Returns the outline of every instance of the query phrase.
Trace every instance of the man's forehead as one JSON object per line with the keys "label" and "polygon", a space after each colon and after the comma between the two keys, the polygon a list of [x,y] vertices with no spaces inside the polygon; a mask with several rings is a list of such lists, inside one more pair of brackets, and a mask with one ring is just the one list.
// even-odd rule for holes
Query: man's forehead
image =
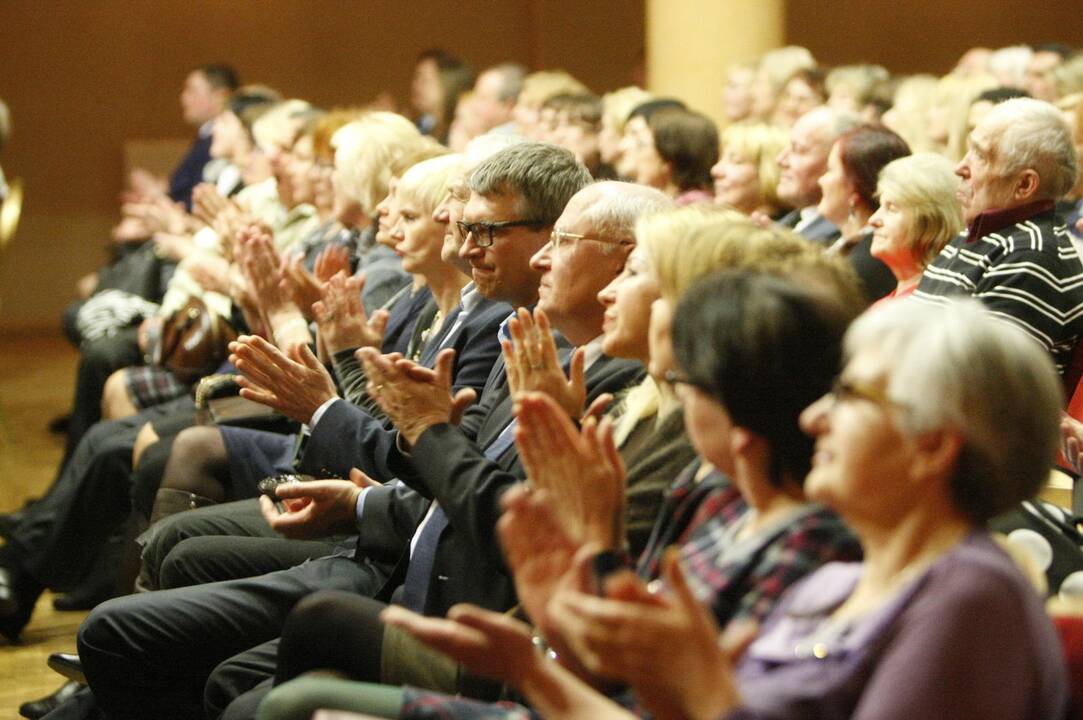
{"label": "man's forehead", "polygon": [[472,191],[462,213],[465,222],[514,220],[513,214],[519,197],[513,194],[485,195]]}

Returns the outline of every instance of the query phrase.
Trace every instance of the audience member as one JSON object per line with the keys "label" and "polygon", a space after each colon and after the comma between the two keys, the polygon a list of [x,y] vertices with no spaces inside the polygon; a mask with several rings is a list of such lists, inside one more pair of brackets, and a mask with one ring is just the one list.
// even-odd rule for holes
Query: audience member
{"label": "audience member", "polygon": [[1062,374],[1083,330],[1083,291],[1077,282],[1080,272],[1080,257],[1054,214],[1055,201],[1075,185],[1078,160],[1069,128],[1054,106],[1034,99],[1020,98],[1003,102],[992,109],[969,136],[969,150],[955,170],[963,180],[959,194],[968,233],[954,238],[927,268],[915,293],[916,298],[941,303],[951,295],[971,295],[981,300],[994,315],[1022,327],[1050,353]]}
{"label": "audience member", "polygon": [[791,128],[798,119],[813,109],[825,104],[827,97],[825,82],[826,74],[820,68],[804,68],[794,73],[785,83],[780,93],[771,118],[772,122],[786,128]]}
{"label": "audience member", "polygon": [[825,107],[813,110],[800,118],[791,129],[789,143],[777,159],[780,170],[777,193],[781,201],[794,209],[779,220],[780,224],[794,230],[809,240],[828,244],[839,237],[840,230],[817,210],[822,194],[818,179],[826,172],[829,155],[838,137],[858,123],[857,118]]}
{"label": "audience member", "polygon": [[786,208],[779,198],[777,189],[780,172],[777,159],[787,144],[788,134],[785,130],[765,123],[751,122],[741,122],[729,126],[722,132],[722,150],[720,160],[710,169],[714,183],[714,196],[715,202],[746,214],[761,213],[776,220]]}
{"label": "audience member", "polygon": [[925,267],[937,257],[946,244],[963,229],[962,213],[957,201],[959,181],[947,159],[932,153],[920,153],[891,161],[880,172],[877,187],[878,208],[868,220],[872,233],[870,253],[890,269],[897,283],[886,298],[901,298],[914,293]]}
{"label": "audience member", "polygon": [[675,107],[664,107],[649,113],[644,123],[629,122],[625,132],[632,137],[631,147],[634,154],[634,181],[659,189],[675,199],[678,205],[682,205],[711,200],[711,195],[706,188],[711,187],[710,169],[718,161],[719,145],[717,129],[706,116],[689,110]]}
{"label": "audience member", "polygon": [[859,126],[846,132],[835,142],[828,159],[827,172],[819,178],[822,196],[816,211],[840,229],[841,236],[828,251],[847,257],[859,278],[868,301],[876,300],[891,292],[896,283],[887,266],[870,254],[873,232],[869,224],[870,217],[880,206],[877,190],[877,179],[882,168],[893,160],[911,154],[904,140],[892,131],[878,126]]}

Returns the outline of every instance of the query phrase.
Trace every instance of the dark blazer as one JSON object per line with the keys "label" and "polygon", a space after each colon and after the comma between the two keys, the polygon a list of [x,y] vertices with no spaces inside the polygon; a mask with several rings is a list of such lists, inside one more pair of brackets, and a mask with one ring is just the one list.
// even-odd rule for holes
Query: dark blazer
{"label": "dark blazer", "polygon": [[[829,244],[840,236],[840,230],[822,215],[817,214],[813,221],[798,233],[812,242]],[[782,216],[776,223],[790,229],[795,229],[801,218],[801,209],[795,209]]]}
{"label": "dark blazer", "polygon": [[[329,407],[308,438],[299,468],[300,472],[322,477],[347,477],[351,467],[358,467],[377,480],[387,483],[396,476],[376,459],[383,458],[393,451],[395,436],[394,431],[356,405],[340,400]],[[498,337],[499,324],[511,313],[510,305],[483,299],[459,327],[452,330],[461,308],[457,307],[442,324],[441,332],[428,340],[419,359],[420,364],[432,367],[440,350],[450,347],[456,351],[453,373],[453,390],[471,387],[484,397],[486,382],[501,352]]]}
{"label": "dark blazer", "polygon": [[871,255],[872,232],[869,231],[849,247],[846,256],[859,278],[864,292],[869,302],[873,302],[885,296],[894,290],[897,285],[897,280],[889,268],[881,261]]}
{"label": "dark blazer", "polygon": [[[399,477],[421,497],[438,499],[450,521],[438,541],[424,610],[426,615],[443,616],[452,605],[468,601],[497,611],[512,607],[516,601],[512,579],[506,568],[494,530],[501,513],[500,500],[506,489],[526,478],[513,443],[494,462],[486,457],[483,450],[508,426],[513,416],[506,383],[501,383],[502,392],[490,392],[485,411],[464,419],[459,428],[445,423],[429,428],[419,439],[406,463],[396,463]],[[602,393],[615,393],[639,381],[645,371],[640,363],[603,357],[593,363],[586,375],[588,403]],[[365,519],[381,505],[369,505],[370,500],[382,504],[394,490],[380,488],[368,493],[360,530],[359,550],[365,553],[368,542],[382,544]],[[396,570],[378,597],[390,601],[393,592],[404,580],[409,560],[407,541]]]}
{"label": "dark blazer", "polygon": [[210,160],[210,149],[212,141],[212,133],[208,132],[205,137],[201,134],[194,140],[187,153],[173,172],[170,178],[168,195],[173,201],[184,203],[186,209],[191,210],[191,197],[193,188],[203,180],[203,173],[204,167]]}

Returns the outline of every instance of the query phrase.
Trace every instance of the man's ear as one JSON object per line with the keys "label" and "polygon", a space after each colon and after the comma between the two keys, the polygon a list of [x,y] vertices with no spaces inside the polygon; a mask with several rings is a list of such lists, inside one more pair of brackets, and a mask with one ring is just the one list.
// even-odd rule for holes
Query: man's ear
{"label": "man's ear", "polygon": [[1041,182],[1040,176],[1034,169],[1028,168],[1021,172],[1016,181],[1014,194],[1017,201],[1029,201],[1035,199],[1039,190]]}

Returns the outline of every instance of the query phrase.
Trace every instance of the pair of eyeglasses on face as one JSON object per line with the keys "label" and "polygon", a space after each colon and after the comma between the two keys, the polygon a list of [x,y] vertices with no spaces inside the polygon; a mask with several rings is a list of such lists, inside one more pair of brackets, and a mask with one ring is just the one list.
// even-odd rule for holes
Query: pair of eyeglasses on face
{"label": "pair of eyeglasses on face", "polygon": [[868,383],[844,379],[840,374],[833,382],[829,393],[834,405],[845,402],[861,400],[885,407],[897,408],[908,412],[910,406],[889,396],[886,391]]}
{"label": "pair of eyeglasses on face", "polygon": [[627,239],[610,238],[590,236],[572,233],[554,229],[550,235],[549,241],[553,249],[557,250],[566,245],[573,244],[580,241],[590,241],[604,244],[621,245],[635,245],[634,241]]}
{"label": "pair of eyeglasses on face", "polygon": [[473,235],[474,243],[480,248],[487,248],[493,245],[495,233],[511,228],[524,227],[539,229],[549,224],[543,221],[533,220],[518,220],[516,221],[482,222],[472,222],[457,221],[456,223],[465,239],[469,235]]}

